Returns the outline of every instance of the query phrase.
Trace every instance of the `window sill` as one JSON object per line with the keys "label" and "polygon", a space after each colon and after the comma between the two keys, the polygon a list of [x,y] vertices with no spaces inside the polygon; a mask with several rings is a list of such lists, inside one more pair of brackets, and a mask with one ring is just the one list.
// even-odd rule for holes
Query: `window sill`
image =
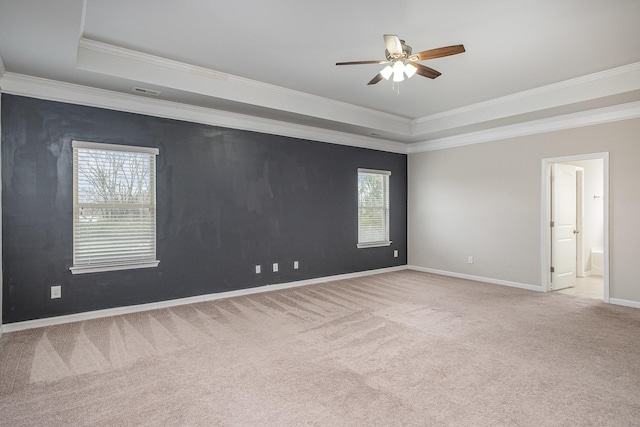
{"label": "window sill", "polygon": [[357,248],[366,248],[379,247],[390,246],[392,243],[392,241],[386,241],[384,242],[379,242],[363,243],[359,243],[357,244]]}
{"label": "window sill", "polygon": [[154,261],[131,264],[114,265],[98,266],[75,266],[70,268],[71,274],[81,274],[99,272],[115,271],[124,270],[144,268],[148,268],[157,267],[160,261],[156,260]]}

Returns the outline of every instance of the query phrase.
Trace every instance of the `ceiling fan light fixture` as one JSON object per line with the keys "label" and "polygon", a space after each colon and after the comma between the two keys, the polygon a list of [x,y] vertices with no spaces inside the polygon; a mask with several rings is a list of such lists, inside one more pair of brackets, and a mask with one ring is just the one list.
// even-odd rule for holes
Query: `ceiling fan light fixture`
{"label": "ceiling fan light fixture", "polygon": [[411,78],[417,71],[417,67],[414,65],[410,63],[404,65],[404,73],[406,74],[407,78]]}
{"label": "ceiling fan light fixture", "polygon": [[402,82],[404,79],[404,64],[400,61],[396,61],[393,66],[393,81],[396,82]]}
{"label": "ceiling fan light fixture", "polygon": [[388,80],[391,76],[393,73],[393,68],[389,65],[386,66],[386,67],[382,69],[380,73],[385,80]]}
{"label": "ceiling fan light fixture", "polygon": [[[423,51],[415,54],[412,53],[412,48],[408,45],[396,35],[388,34],[384,34],[385,47],[385,60],[350,61],[346,62],[337,62],[336,65],[381,64],[388,64],[369,81],[366,85],[374,85],[384,79],[389,80],[393,75],[393,82],[401,82],[405,80],[405,76],[409,78],[416,74],[426,78],[434,79],[442,74],[438,71],[421,64],[418,61],[433,59],[459,54],[465,52],[463,44],[442,47]],[[393,84],[394,88],[398,85]]]}

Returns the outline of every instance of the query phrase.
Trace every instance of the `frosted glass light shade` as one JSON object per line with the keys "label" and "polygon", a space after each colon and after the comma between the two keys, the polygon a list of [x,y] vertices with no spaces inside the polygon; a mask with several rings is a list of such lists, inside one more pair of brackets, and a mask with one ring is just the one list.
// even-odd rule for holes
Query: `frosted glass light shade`
{"label": "frosted glass light shade", "polygon": [[386,67],[382,69],[380,73],[384,79],[388,80],[392,73],[393,73],[393,69],[391,66],[387,65]]}
{"label": "frosted glass light shade", "polygon": [[393,68],[393,81],[396,82],[400,82],[404,80],[404,64],[400,61],[398,61],[394,63]]}
{"label": "frosted glass light shade", "polygon": [[414,65],[410,63],[404,65],[404,73],[406,74],[407,78],[411,78],[417,71],[417,67]]}

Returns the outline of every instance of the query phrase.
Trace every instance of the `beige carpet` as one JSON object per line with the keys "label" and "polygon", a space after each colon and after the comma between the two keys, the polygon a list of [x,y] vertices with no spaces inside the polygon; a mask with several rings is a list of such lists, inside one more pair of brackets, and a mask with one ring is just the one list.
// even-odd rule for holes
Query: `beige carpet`
{"label": "beige carpet", "polygon": [[140,313],[5,334],[0,340],[0,426],[104,425],[227,426],[413,426],[575,426],[640,426],[640,311],[565,295],[537,293],[406,270],[362,278]]}

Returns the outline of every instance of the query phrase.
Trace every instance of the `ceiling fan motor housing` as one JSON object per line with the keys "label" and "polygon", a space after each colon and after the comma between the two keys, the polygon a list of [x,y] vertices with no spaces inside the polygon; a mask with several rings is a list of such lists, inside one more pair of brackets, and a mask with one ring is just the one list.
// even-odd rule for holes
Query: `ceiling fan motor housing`
{"label": "ceiling fan motor housing", "polygon": [[402,48],[402,54],[391,54],[386,48],[385,50],[385,54],[388,61],[392,61],[400,59],[409,59],[412,53],[412,47],[406,44],[404,40],[400,40],[400,41]]}

